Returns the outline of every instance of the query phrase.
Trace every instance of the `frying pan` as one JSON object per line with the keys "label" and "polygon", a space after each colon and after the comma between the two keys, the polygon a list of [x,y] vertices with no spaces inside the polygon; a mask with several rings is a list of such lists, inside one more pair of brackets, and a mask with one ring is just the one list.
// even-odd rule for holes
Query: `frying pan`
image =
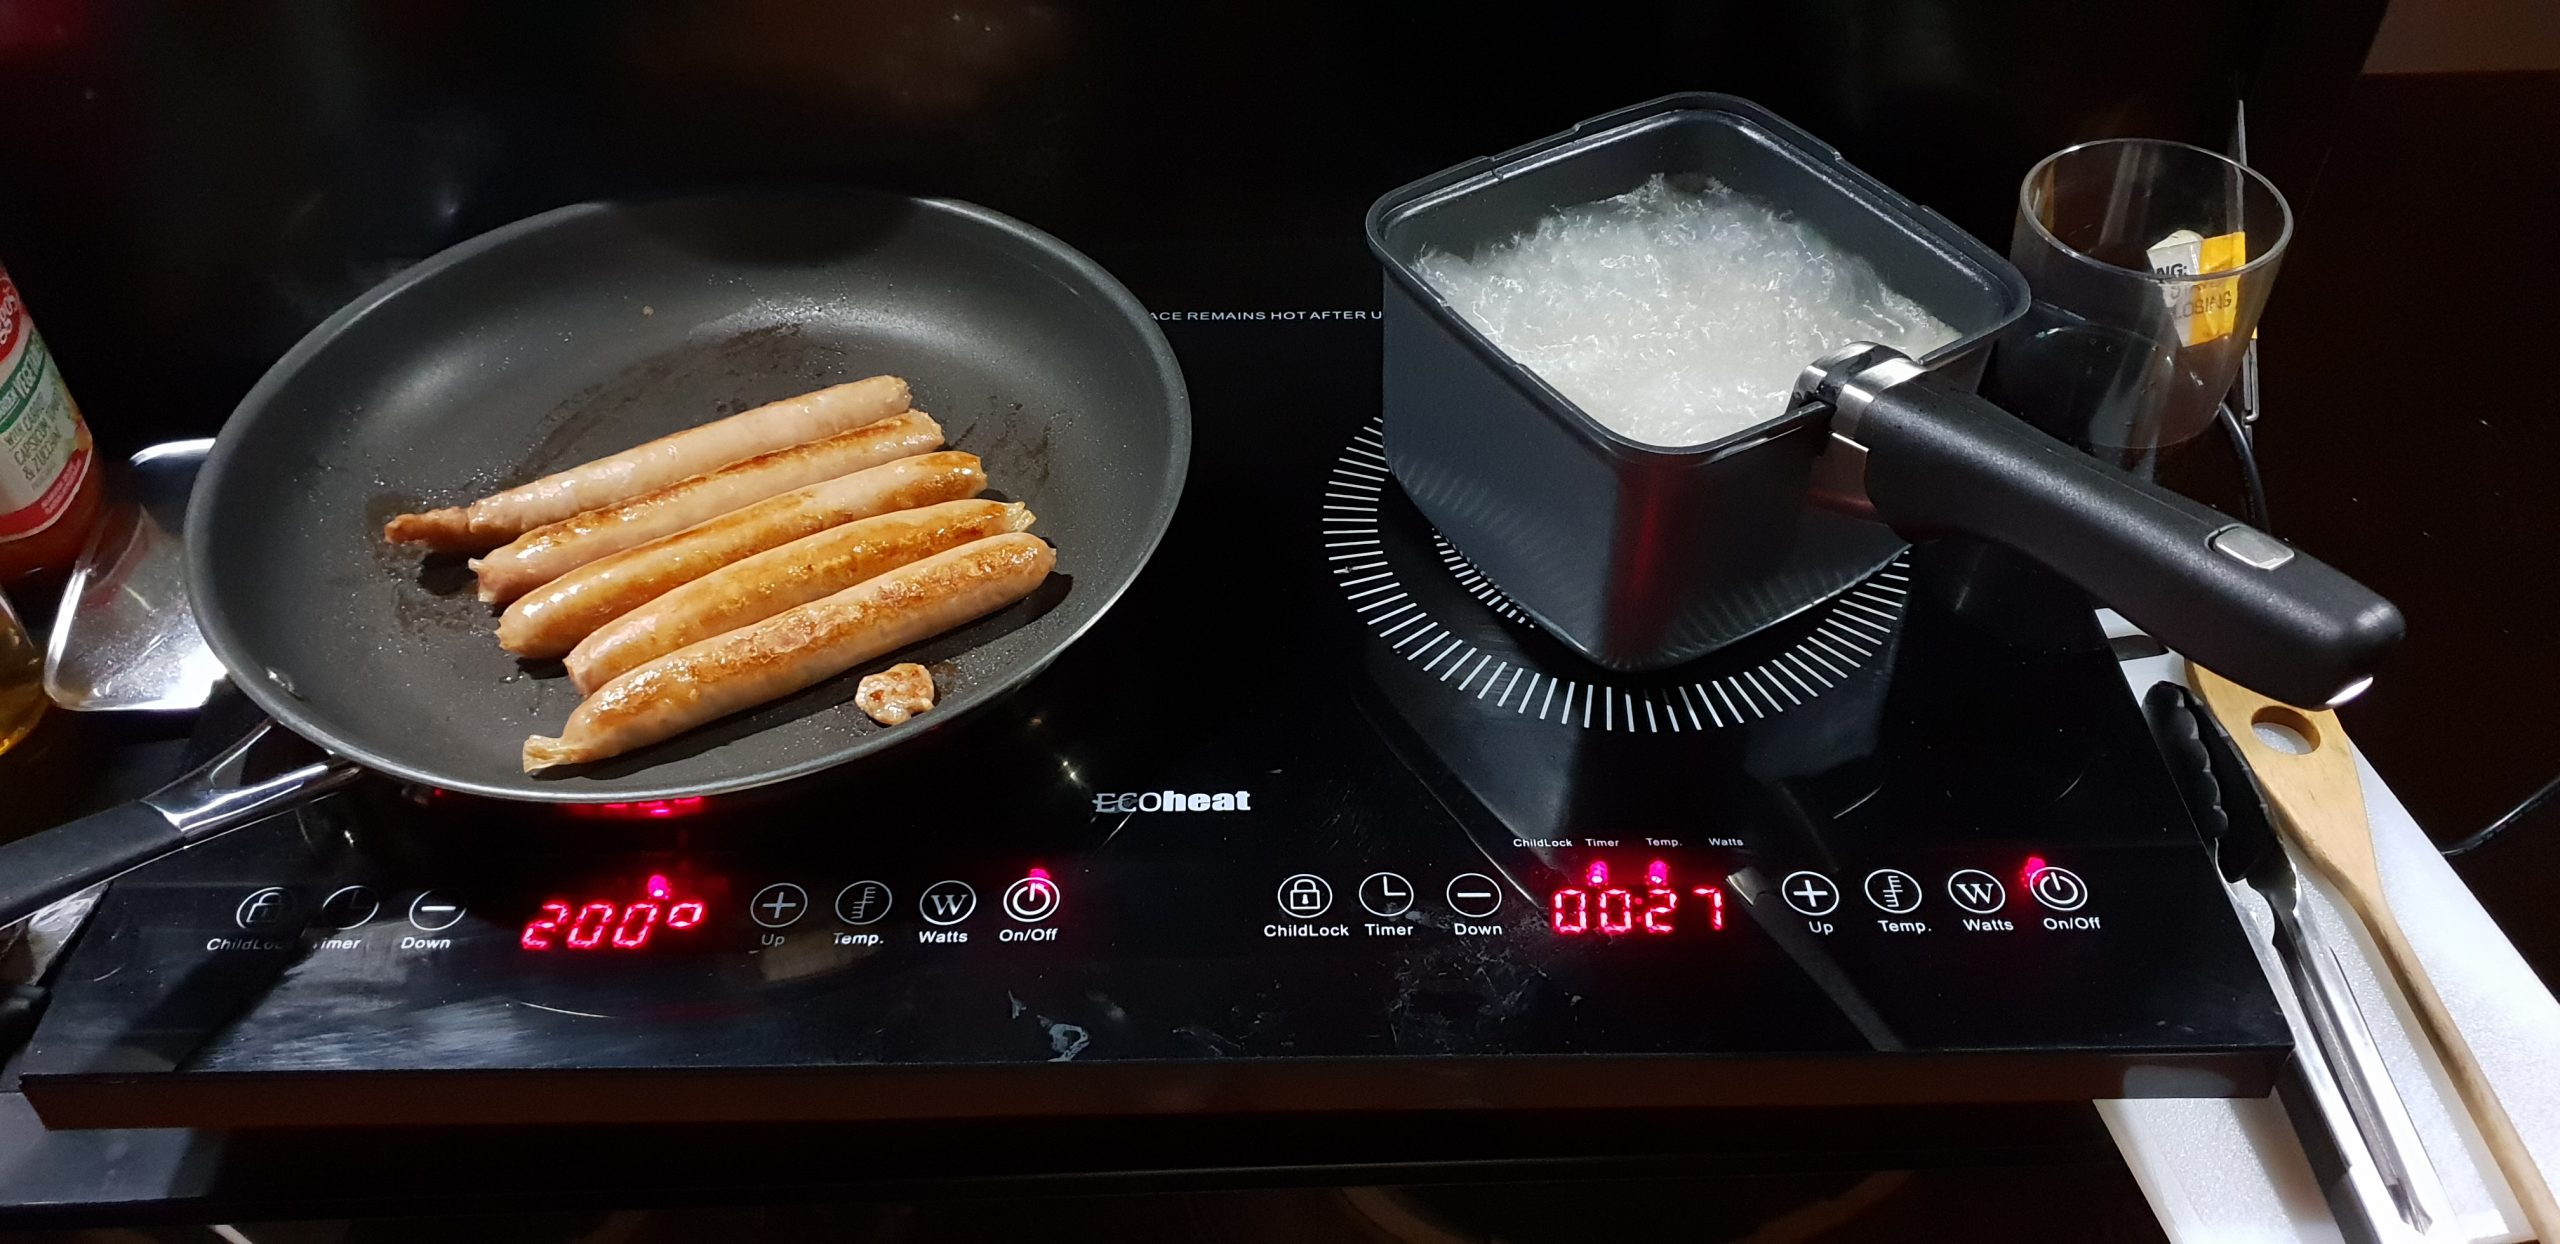
{"label": "frying pan", "polygon": [[[223,428],[197,484],[187,523],[187,579],[202,633],[233,679],[276,723],[326,750],[330,758],[247,788],[227,782],[248,743],[161,792],[0,848],[0,924],[151,858],[374,772],[442,790],[548,803],[641,801],[734,792],[857,761],[958,717],[1031,678],[1104,614],[1151,556],[1178,502],[1190,449],[1188,398],[1175,360],[1142,305],[1095,264],[1043,232],[972,204],[846,191],[576,205],[521,221],[446,250],[365,294],[317,327],[266,373]],[[461,562],[383,543],[379,528],[390,513],[462,501],[749,406],[883,371],[904,375],[955,446],[983,457],[994,494],[1028,503],[1060,558],[1047,584],[1015,606],[864,667],[911,659],[935,668],[940,704],[922,720],[892,730],[855,710],[850,674],[633,754],[551,776],[519,772],[523,737],[555,731],[581,699],[555,662],[522,662],[499,649]]]}

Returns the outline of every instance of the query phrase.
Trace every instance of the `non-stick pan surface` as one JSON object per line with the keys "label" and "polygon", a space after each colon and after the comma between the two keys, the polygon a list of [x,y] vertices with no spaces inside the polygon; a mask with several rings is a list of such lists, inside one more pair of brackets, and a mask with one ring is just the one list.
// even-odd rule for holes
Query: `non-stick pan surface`
{"label": "non-stick pan surface", "polygon": [[[284,725],[341,756],[399,777],[452,790],[543,801],[616,801],[717,793],[790,778],[877,752],[1004,692],[1042,668],[1121,595],[1155,547],[1177,503],[1189,453],[1188,403],[1174,359],[1139,303],[1091,262],[1039,231],[975,206],[845,192],[811,196],[738,196],[562,208],[474,239],[401,274],[326,321],[275,366],[226,424],[199,481],[187,523],[190,586],[205,636],[241,688]],[[1027,502],[1059,554],[1057,573],[1032,599],[865,669],[908,658],[935,668],[942,702],[930,715],[895,730],[876,726],[851,705],[853,674],[632,755],[552,776],[520,773],[523,738],[556,732],[580,699],[556,662],[521,662],[496,647],[493,610],[477,601],[462,562],[383,543],[380,526],[391,513],[459,502],[760,402],[882,372],[902,374],[957,447],[983,457],[996,495]]]}

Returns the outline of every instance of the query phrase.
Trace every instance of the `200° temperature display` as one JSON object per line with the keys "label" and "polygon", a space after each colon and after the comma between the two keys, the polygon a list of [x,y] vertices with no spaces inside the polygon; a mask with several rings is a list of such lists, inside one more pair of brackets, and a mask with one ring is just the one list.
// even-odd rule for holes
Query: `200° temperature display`
{"label": "200\u00b0 temperature display", "polygon": [[662,929],[672,933],[692,931],[703,924],[708,910],[703,899],[677,896],[667,876],[654,874],[646,879],[643,896],[625,901],[599,897],[577,900],[558,898],[546,900],[520,933],[519,945],[527,951],[638,951],[648,946]]}
{"label": "200\u00b0 temperature display", "polygon": [[1646,864],[1641,884],[1614,884],[1606,860],[1592,860],[1574,884],[1556,888],[1550,895],[1547,909],[1552,931],[1561,935],[1670,935],[1683,923],[1713,931],[1724,927],[1724,895],[1716,885],[1678,885],[1666,860],[1656,859]]}

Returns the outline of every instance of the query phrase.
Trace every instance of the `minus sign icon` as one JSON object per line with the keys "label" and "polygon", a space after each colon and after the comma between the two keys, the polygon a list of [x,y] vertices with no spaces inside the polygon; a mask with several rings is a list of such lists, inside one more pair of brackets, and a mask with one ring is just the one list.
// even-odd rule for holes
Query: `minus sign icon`
{"label": "minus sign icon", "polygon": [[420,908],[422,912],[439,914],[454,911],[454,907],[450,905],[427,905]]}
{"label": "minus sign icon", "polygon": [[1456,897],[1470,899],[1490,897],[1492,892],[1484,891],[1461,891]]}

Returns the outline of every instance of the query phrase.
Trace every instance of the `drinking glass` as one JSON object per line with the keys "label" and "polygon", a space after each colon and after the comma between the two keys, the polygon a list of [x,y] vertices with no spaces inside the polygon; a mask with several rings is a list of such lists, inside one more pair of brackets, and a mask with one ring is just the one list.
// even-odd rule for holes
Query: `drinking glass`
{"label": "drinking glass", "polygon": [[2051,433],[2146,476],[2155,473],[2158,455],[2204,433],[2233,384],[2292,232],[2290,208],[2273,185],[2252,169],[2206,148],[2156,139],[2110,139],[2069,147],[2040,160],[2023,179],[2009,256],[2029,281],[2036,306],[1998,345],[1986,386],[1996,399]]}

